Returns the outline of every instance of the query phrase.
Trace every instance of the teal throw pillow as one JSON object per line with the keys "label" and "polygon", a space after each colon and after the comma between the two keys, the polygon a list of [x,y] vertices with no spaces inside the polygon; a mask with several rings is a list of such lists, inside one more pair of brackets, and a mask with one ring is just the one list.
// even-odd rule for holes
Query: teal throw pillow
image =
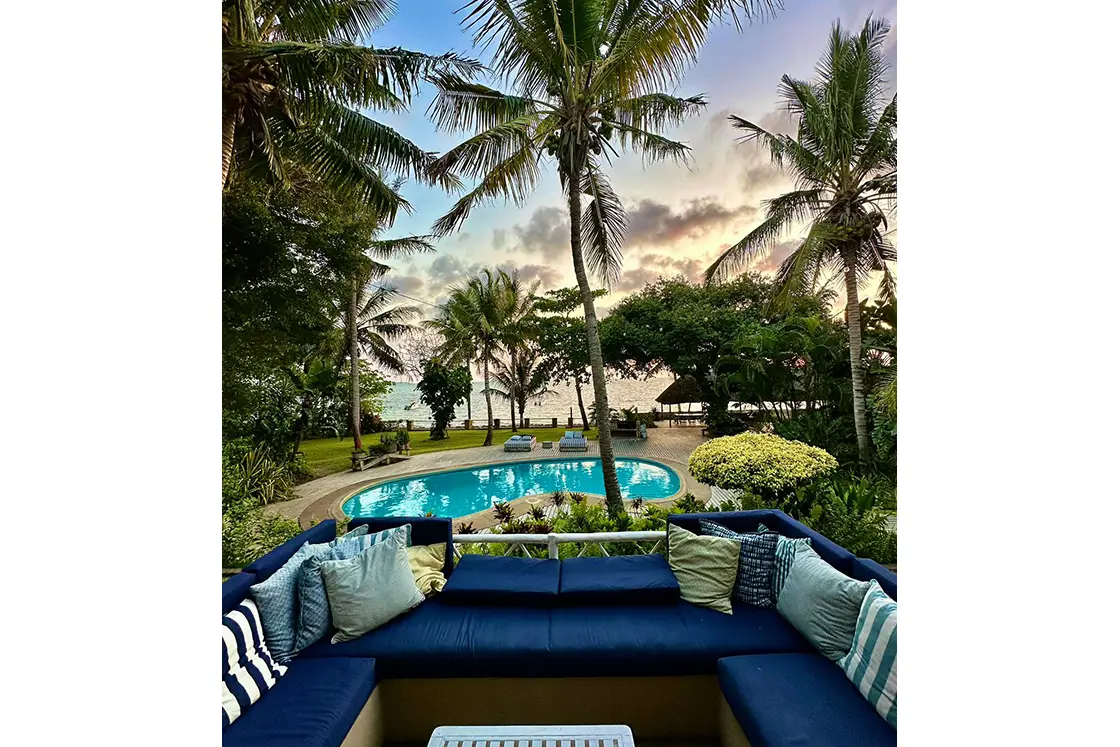
{"label": "teal throw pillow", "polygon": [[275,661],[285,665],[295,653],[296,630],[298,623],[298,590],[299,571],[304,562],[313,557],[328,558],[334,550],[329,543],[311,545],[305,542],[282,567],[262,582],[250,587],[250,594],[258,607],[268,647]]}
{"label": "teal throw pillow", "polygon": [[884,719],[897,729],[897,686],[896,663],[897,633],[897,603],[883,591],[877,581],[873,579],[863,600],[857,621],[851,651],[837,662],[860,692]]}
{"label": "teal throw pillow", "polygon": [[[798,548],[811,548],[811,542],[810,538],[789,538],[779,534],[777,546],[775,550],[775,567],[772,582],[772,598],[776,605],[782,587],[788,574]],[[777,533],[760,523],[757,530],[758,533]]]}
{"label": "teal throw pillow", "polygon": [[403,534],[398,532],[385,541],[373,545],[355,557],[345,560],[327,560],[321,562],[321,573],[327,591],[333,623],[337,630],[331,643],[352,640],[381,626],[424,601],[424,596],[417,587],[409,564],[408,553]]}
{"label": "teal throw pillow", "polygon": [[802,547],[797,551],[777,603],[778,612],[817,648],[819,652],[836,663],[850,651],[862,602],[870,584],[852,579],[835,569],[810,548]]}
{"label": "teal throw pillow", "polygon": [[326,559],[345,560],[355,556],[372,545],[385,541],[398,535],[402,536],[406,547],[411,546],[411,524],[370,534],[368,525],[363,525],[332,542],[332,553],[326,557],[313,557],[306,560],[299,570],[297,583],[298,605],[298,616],[293,653],[298,653],[317,641],[329,632],[332,624],[328,595],[321,574],[321,562]]}

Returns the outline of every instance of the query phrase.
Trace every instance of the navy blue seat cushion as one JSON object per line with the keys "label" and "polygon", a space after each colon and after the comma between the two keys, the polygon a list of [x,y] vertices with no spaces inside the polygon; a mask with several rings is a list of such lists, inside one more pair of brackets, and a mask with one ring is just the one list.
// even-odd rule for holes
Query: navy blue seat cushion
{"label": "navy blue seat cushion", "polygon": [[543,663],[549,651],[550,609],[536,607],[447,605],[438,595],[396,619],[352,641],[332,644],[328,635],[301,653],[299,659],[326,657],[368,657],[376,659],[379,676],[385,678],[428,678],[498,676],[512,677],[549,676]]}
{"label": "navy blue seat cushion", "polygon": [[719,660],[718,675],[721,690],[752,747],[790,747],[794,745],[827,745],[831,747],[877,747],[897,744],[896,732],[863,697],[838,666],[817,653],[740,656]]}
{"label": "navy blue seat cushion", "polygon": [[550,668],[559,676],[642,676],[715,674],[717,659],[748,653],[797,652],[813,651],[812,645],[773,609],[761,609],[734,602],[732,615],[682,601],[671,605],[558,607],[552,611],[550,656],[555,660]]}
{"label": "navy blue seat cushion", "polygon": [[430,517],[353,517],[348,525],[351,530],[367,524],[371,533],[393,528],[407,524],[411,524],[411,542],[412,546],[440,544],[445,546],[445,565],[443,571],[445,575],[449,575],[454,565],[454,557],[452,545],[452,522],[450,518]]}
{"label": "navy blue seat cushion", "polygon": [[645,555],[593,558],[572,558],[561,561],[559,599],[562,604],[672,604],[680,599],[680,586],[663,555]]}
{"label": "navy blue seat cushion", "polygon": [[885,593],[897,602],[897,575],[875,561],[868,558],[856,558],[853,562],[850,575],[857,580],[864,581],[876,580]]}
{"label": "navy blue seat cushion", "polygon": [[545,559],[483,556],[470,554],[461,558],[440,594],[440,598],[447,603],[528,606],[554,605],[559,592],[560,576],[560,560]]}
{"label": "navy blue seat cushion", "polygon": [[224,615],[233,609],[248,596],[250,587],[256,582],[256,578],[252,573],[241,572],[223,581],[222,586],[222,602],[223,606],[222,613]]}
{"label": "navy blue seat cushion", "polygon": [[376,686],[374,660],[362,658],[309,659],[290,663],[287,673],[223,732],[223,747],[339,747]]}
{"label": "navy blue seat cushion", "polygon": [[326,520],[305,531],[276,548],[264,556],[247,565],[243,570],[256,575],[256,584],[265,581],[285,564],[305,542],[312,544],[328,543],[336,537],[336,522],[332,520]]}
{"label": "navy blue seat cushion", "polygon": [[850,575],[853,562],[856,558],[851,552],[782,512],[774,509],[763,510],[669,515],[668,521],[697,534],[702,534],[699,521],[704,519],[721,524],[731,531],[741,533],[756,532],[760,523],[784,536],[793,538],[806,537],[810,539],[812,548],[827,562],[841,572]]}

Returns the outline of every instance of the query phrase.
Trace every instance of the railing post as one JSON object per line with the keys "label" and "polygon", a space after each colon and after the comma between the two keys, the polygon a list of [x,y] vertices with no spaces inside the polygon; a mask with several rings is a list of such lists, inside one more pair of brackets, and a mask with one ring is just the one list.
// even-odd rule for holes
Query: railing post
{"label": "railing post", "polygon": [[554,533],[548,533],[548,557],[551,559],[558,559],[558,536]]}

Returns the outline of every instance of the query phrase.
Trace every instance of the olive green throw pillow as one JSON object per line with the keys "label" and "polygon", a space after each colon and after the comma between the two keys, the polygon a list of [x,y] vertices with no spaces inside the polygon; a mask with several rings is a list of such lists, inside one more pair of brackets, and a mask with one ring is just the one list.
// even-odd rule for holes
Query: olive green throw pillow
{"label": "olive green throw pillow", "polygon": [[683,600],[728,614],[732,614],[731,597],[737,576],[741,543],[735,540],[711,536],[700,536],[673,524],[668,525],[668,563],[679,584]]}
{"label": "olive green throw pillow", "polygon": [[819,652],[835,662],[847,655],[852,647],[855,630],[862,603],[870,584],[852,579],[835,569],[808,546],[798,547],[788,574],[778,598],[777,610],[786,620],[813,644]]}

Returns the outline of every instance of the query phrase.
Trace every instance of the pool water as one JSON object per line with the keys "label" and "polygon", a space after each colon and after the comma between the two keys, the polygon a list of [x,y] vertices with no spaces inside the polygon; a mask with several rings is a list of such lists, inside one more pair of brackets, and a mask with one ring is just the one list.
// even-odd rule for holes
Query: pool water
{"label": "pool water", "polygon": [[[558,491],[603,495],[605,491],[601,460],[597,458],[575,458],[539,461],[527,461],[450,471],[396,480],[371,487],[349,498],[342,507],[346,516],[422,516],[429,512],[437,516],[456,518],[489,509],[495,502],[512,500],[530,495]],[[623,498],[661,499],[671,497],[680,490],[680,479],[674,471],[658,463],[635,459],[616,459],[616,468]]]}

